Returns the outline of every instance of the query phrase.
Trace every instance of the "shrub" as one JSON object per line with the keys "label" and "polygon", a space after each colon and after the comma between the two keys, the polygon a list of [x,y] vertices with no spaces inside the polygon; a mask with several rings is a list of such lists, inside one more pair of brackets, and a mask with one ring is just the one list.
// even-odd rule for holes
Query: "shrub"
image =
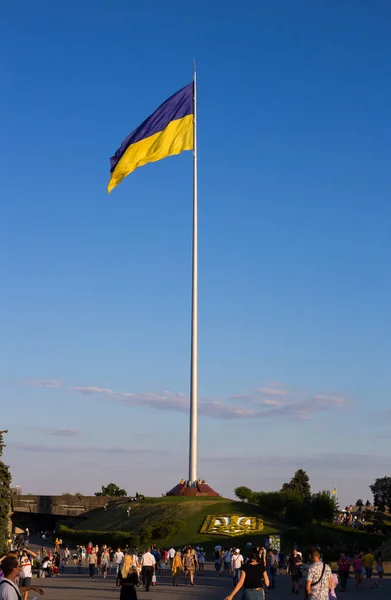
{"label": "shrub", "polygon": [[183,521],[179,520],[165,520],[153,526],[152,533],[152,539],[154,540],[163,539],[174,535],[183,529],[185,525]]}
{"label": "shrub", "polygon": [[117,545],[122,547],[127,544],[137,548],[140,544],[140,537],[137,535],[121,531],[106,531],[108,532],[89,530],[76,530],[61,524],[57,529],[57,535],[69,542],[74,542],[77,544],[87,544],[91,541],[99,545],[108,544],[115,547]]}

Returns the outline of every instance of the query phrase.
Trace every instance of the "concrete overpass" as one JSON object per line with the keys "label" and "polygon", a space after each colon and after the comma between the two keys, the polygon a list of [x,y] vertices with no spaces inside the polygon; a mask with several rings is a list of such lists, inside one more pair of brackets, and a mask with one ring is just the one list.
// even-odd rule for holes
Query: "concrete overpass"
{"label": "concrete overpass", "polygon": [[67,521],[69,526],[72,526],[72,521],[75,522],[88,517],[88,513],[93,510],[104,510],[105,506],[114,498],[99,496],[75,496],[71,495],[53,496],[31,495],[13,495],[11,502],[11,511],[10,518],[12,526],[12,531],[19,529],[24,530],[27,526],[32,531],[40,531],[45,529],[52,530],[55,528],[57,522],[61,520]]}

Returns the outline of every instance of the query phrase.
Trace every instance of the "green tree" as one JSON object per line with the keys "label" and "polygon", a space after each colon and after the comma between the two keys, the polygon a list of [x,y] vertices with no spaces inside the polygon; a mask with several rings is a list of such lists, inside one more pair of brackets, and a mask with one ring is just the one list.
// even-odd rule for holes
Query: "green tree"
{"label": "green tree", "polygon": [[101,491],[102,492],[97,492],[96,491],[95,496],[102,496],[119,497],[123,497],[127,496],[127,493],[125,489],[122,489],[114,483],[111,483],[106,486],[102,486]]}
{"label": "green tree", "polygon": [[391,477],[386,476],[381,478],[377,478],[373,484],[369,486],[371,490],[374,497],[374,505],[383,511],[387,506],[391,511]]}
{"label": "green tree", "polygon": [[286,506],[287,502],[285,496],[280,492],[277,491],[273,492],[261,492],[257,493],[257,503],[260,505],[262,513],[268,516],[274,517],[278,517],[282,515]]}
{"label": "green tree", "polygon": [[363,507],[364,504],[362,499],[358,499],[356,502],[356,506],[359,507]]}
{"label": "green tree", "polygon": [[301,526],[306,525],[311,523],[313,518],[313,513],[312,508],[309,502],[305,500],[298,496],[298,497],[292,499],[288,502],[284,512],[285,521],[289,524],[297,526]]}
{"label": "green tree", "polygon": [[284,483],[281,490],[282,492],[288,490],[296,492],[304,499],[309,499],[311,495],[310,481],[308,476],[305,470],[299,468],[295,473],[292,479],[288,483]]}
{"label": "green tree", "polygon": [[245,486],[240,486],[234,489],[235,496],[236,495],[240,500],[250,502],[252,501],[254,493],[251,489]]}
{"label": "green tree", "polygon": [[314,518],[315,518],[318,525],[321,525],[323,521],[331,521],[334,517],[338,510],[338,505],[335,499],[328,490],[324,490],[314,494],[312,494],[310,502]]}
{"label": "green tree", "polygon": [[8,467],[1,459],[4,447],[3,434],[8,433],[7,429],[0,432],[0,555],[4,554],[7,548],[7,542],[9,531],[8,523],[11,501],[11,475]]}

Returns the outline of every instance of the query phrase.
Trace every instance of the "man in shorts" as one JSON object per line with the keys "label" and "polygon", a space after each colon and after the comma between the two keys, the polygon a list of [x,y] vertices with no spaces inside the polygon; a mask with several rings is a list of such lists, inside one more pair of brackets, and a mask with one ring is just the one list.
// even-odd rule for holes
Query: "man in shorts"
{"label": "man in shorts", "polygon": [[367,583],[367,588],[371,588],[371,581],[373,570],[374,556],[371,549],[369,549],[367,553],[362,557],[362,561],[365,568]]}

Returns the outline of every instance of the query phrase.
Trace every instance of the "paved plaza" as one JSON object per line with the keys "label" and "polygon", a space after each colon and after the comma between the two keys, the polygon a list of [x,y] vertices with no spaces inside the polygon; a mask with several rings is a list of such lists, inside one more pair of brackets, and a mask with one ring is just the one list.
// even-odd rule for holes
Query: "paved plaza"
{"label": "paved plaza", "polygon": [[[115,585],[115,576],[110,576],[106,581],[100,576],[96,576],[93,580],[89,579],[86,566],[83,573],[78,575],[74,566],[69,566],[66,572],[58,577],[43,579],[35,579],[34,584],[43,588],[44,592],[43,600],[95,600],[106,599],[110,600],[119,599],[119,589]],[[231,580],[226,578],[216,578],[212,565],[208,565],[204,576],[197,576],[195,587],[184,586],[182,577],[180,586],[173,587],[169,576],[160,577],[156,586],[150,589],[148,593],[140,586],[137,591],[139,599],[146,600],[192,599],[223,600],[232,589]],[[379,589],[374,586],[371,590],[364,587],[356,592],[353,577],[349,581],[347,593],[337,592],[338,600],[345,598],[349,600],[357,599],[362,600],[389,600],[391,596],[391,577],[387,576],[384,581],[384,587]],[[276,589],[267,593],[268,600],[279,600],[293,598],[290,589],[290,578],[281,574],[277,579]],[[30,592],[29,599],[33,599],[34,593]],[[237,600],[241,600],[241,592],[238,593]],[[304,599],[304,594],[300,593],[300,600]]]}

